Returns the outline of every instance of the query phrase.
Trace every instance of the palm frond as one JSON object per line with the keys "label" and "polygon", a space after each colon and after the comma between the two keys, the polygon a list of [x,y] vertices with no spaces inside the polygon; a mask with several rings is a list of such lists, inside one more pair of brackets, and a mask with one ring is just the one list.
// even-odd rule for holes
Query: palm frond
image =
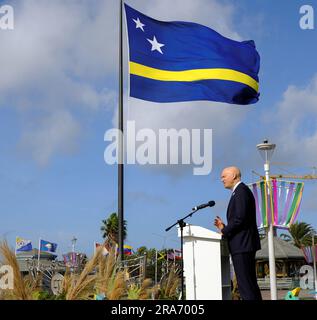
{"label": "palm frond", "polygon": [[313,227],[309,224],[304,222],[296,222],[290,226],[289,231],[290,234],[292,238],[293,244],[299,248],[303,247],[304,246],[308,246],[312,245],[312,238],[316,233],[316,232]]}

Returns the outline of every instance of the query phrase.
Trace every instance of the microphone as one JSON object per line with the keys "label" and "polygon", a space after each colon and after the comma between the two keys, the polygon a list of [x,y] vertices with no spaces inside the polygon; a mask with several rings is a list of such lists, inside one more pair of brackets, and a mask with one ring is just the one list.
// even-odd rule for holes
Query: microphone
{"label": "microphone", "polygon": [[207,207],[213,207],[215,205],[215,201],[209,201],[208,203],[202,204],[191,209],[196,211]]}

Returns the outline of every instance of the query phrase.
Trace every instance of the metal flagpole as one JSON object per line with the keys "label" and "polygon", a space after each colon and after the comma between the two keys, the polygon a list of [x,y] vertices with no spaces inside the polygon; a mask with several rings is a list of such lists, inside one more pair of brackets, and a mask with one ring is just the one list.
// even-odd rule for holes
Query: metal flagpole
{"label": "metal flagpole", "polygon": [[123,43],[123,33],[122,29],[123,15],[122,9],[124,1],[120,0],[120,12],[119,43],[119,102],[118,125],[119,132],[118,143],[118,235],[119,257],[122,262],[124,258],[123,250],[124,246],[123,239],[123,232],[124,210],[123,203],[124,189],[124,180],[123,147],[123,111]]}
{"label": "metal flagpole", "polygon": [[157,270],[158,272],[157,267],[158,269],[157,261],[157,257],[158,259],[157,254],[157,249],[155,249],[155,285],[157,285]]}
{"label": "metal flagpole", "polygon": [[312,252],[313,260],[314,276],[314,280],[315,296],[316,301],[317,299],[317,283],[316,266],[316,250],[314,240],[315,235],[313,233],[312,238]]}
{"label": "metal flagpole", "polygon": [[17,238],[16,236],[15,243],[15,257],[17,254]]}
{"label": "metal flagpole", "polygon": [[39,238],[38,254],[38,263],[37,270],[39,273],[40,261],[40,250],[41,252],[40,248],[41,242],[41,238]]}

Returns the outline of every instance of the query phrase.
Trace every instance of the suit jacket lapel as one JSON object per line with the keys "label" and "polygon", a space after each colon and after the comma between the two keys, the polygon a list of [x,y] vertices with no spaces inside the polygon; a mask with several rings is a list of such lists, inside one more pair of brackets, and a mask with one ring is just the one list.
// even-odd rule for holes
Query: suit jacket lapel
{"label": "suit jacket lapel", "polygon": [[229,204],[230,204],[231,201],[235,195],[237,191],[243,184],[242,181],[236,188],[234,191],[235,192],[232,192]]}
{"label": "suit jacket lapel", "polygon": [[234,194],[233,192],[229,201],[229,203],[227,209],[227,220],[229,220],[230,214],[229,215],[231,205],[233,201],[234,195]]}
{"label": "suit jacket lapel", "polygon": [[236,188],[232,194],[228,205],[227,214],[227,220],[228,220],[230,216],[229,212],[232,210],[230,210],[230,206],[231,206],[233,201],[238,188],[240,188],[243,184],[243,182],[241,182]]}

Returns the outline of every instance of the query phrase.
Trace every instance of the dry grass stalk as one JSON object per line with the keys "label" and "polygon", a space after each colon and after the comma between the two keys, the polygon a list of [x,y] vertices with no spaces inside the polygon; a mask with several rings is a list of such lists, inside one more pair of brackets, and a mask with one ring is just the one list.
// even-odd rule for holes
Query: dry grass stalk
{"label": "dry grass stalk", "polygon": [[72,282],[74,281],[73,277],[70,272],[69,269],[68,267],[65,272],[62,284],[62,294],[60,294],[66,298],[67,293],[70,292],[70,291],[72,287]]}
{"label": "dry grass stalk", "polygon": [[154,288],[151,288],[152,282],[152,280],[148,278],[149,279],[144,279],[141,286],[139,295],[138,299],[141,300],[145,300],[150,298]]}
{"label": "dry grass stalk", "polygon": [[96,292],[100,294],[101,293],[105,295],[106,299],[113,300],[117,300],[121,298],[126,295],[126,283],[125,274],[123,271],[119,271],[119,265],[118,258],[116,254],[116,249],[117,248],[113,247],[109,250],[109,254],[106,256],[101,256],[99,261],[98,268],[96,286]]}
{"label": "dry grass stalk", "polygon": [[7,241],[0,241],[0,253],[3,258],[3,264],[12,266],[14,280],[13,281],[13,290],[6,289],[1,291],[7,291],[1,294],[8,299],[21,300],[32,300],[33,296],[32,294],[35,288],[36,283],[30,279],[23,279],[19,267],[14,251],[8,245]]}
{"label": "dry grass stalk", "polygon": [[123,298],[126,294],[126,289],[127,291],[126,284],[125,273],[124,271],[120,271],[116,273],[115,274],[111,291],[109,286],[109,290],[106,292],[106,296],[108,300],[118,300]]}
{"label": "dry grass stalk", "polygon": [[101,250],[97,250],[95,254],[86,264],[83,270],[80,275],[71,275],[70,278],[66,278],[63,285],[65,289],[69,289],[65,292],[66,300],[75,300],[90,299],[94,292],[94,288],[96,279],[96,275],[92,274],[97,265],[99,260],[102,253]]}
{"label": "dry grass stalk", "polygon": [[151,289],[151,299],[158,300],[160,297],[161,290],[160,289],[160,284],[158,284],[154,285]]}
{"label": "dry grass stalk", "polygon": [[167,278],[164,279],[161,284],[160,289],[160,297],[166,299],[176,299],[177,297],[177,288],[179,287],[180,283],[180,278],[178,273],[178,269],[174,267],[172,267],[169,272]]}
{"label": "dry grass stalk", "polygon": [[8,290],[0,289],[0,300],[16,300],[13,294],[12,290]]}
{"label": "dry grass stalk", "polygon": [[98,268],[98,282],[97,287],[100,291],[105,292],[107,291],[111,280],[118,268],[118,260],[114,248],[109,251],[109,254],[106,256],[101,256],[99,261]]}

